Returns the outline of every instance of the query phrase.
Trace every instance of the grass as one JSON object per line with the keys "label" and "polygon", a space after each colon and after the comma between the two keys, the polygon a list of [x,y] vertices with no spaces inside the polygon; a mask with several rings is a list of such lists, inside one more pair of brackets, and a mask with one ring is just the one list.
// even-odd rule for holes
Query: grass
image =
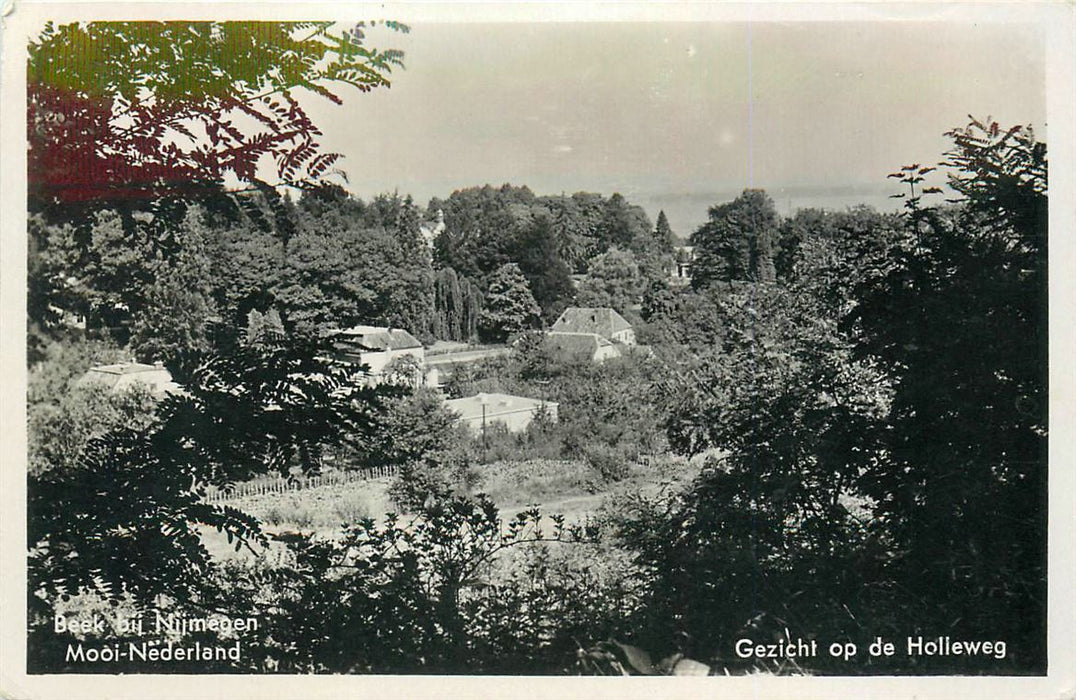
{"label": "grass", "polygon": [[390,479],[372,479],[342,484],[315,487],[302,490],[243,497],[231,502],[236,507],[260,519],[265,525],[275,528],[286,526],[303,530],[336,530],[366,517],[379,518],[392,509],[387,493]]}
{"label": "grass", "polygon": [[[582,522],[627,494],[640,493],[653,494],[678,482],[683,483],[697,472],[697,466],[677,459],[662,459],[651,466],[631,464],[626,468],[624,478],[610,483],[584,460],[535,459],[518,461],[502,461],[476,467],[479,479],[471,491],[486,493],[508,518],[528,507],[539,506],[545,516],[560,514],[569,522]],[[388,512],[400,512],[387,495],[392,478],[380,478],[286,492],[242,497],[228,503],[258,518],[268,532],[298,531],[328,536],[338,535],[341,529],[364,517],[381,521]],[[228,559],[238,556],[219,533],[209,529],[203,533],[203,541],[216,557]]]}
{"label": "grass", "polygon": [[486,493],[496,504],[538,504],[553,500],[560,500],[572,496],[593,495],[601,489],[588,465],[583,461],[538,459],[522,461],[502,461],[476,467],[479,479],[473,491]]}
{"label": "grass", "polygon": [[[605,495],[643,490],[652,490],[662,483],[680,480],[694,471],[682,461],[667,460],[650,467],[632,464],[626,467],[624,478],[610,483],[584,460],[533,459],[517,461],[501,461],[476,467],[478,479],[472,489],[474,493],[485,493],[500,507],[504,509],[536,505],[569,505],[575,501],[580,506],[595,509]],[[230,504],[258,518],[273,530],[284,527],[322,531],[337,530],[365,517],[380,519],[388,512],[399,512],[387,494],[391,478],[380,478],[286,492],[241,497]]]}

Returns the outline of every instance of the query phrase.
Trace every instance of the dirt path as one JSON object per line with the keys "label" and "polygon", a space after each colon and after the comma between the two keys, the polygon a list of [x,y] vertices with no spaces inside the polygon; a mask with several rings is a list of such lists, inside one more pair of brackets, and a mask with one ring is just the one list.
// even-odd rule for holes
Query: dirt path
{"label": "dirt path", "polygon": [[503,517],[510,517],[520,512],[537,507],[545,520],[548,516],[556,514],[564,515],[567,521],[577,521],[587,515],[592,514],[598,510],[608,493],[598,493],[571,497],[536,504],[532,503],[514,504],[507,505],[497,504]]}

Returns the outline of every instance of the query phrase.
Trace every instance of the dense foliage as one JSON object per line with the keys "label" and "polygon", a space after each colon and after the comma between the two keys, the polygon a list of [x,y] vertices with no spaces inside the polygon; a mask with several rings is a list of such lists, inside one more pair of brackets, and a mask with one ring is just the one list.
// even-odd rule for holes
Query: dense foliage
{"label": "dense foliage", "polygon": [[217,186],[228,171],[246,183],[256,179],[262,157],[275,162],[279,176],[288,180],[315,179],[338,161],[340,155],[322,152],[317,139],[321,132],[307,115],[296,93],[303,89],[338,103],[342,100],[332,87],[350,86],[365,91],[389,85],[388,73],[401,64],[402,55],[396,50],[375,50],[364,45],[367,24],[339,32],[332,22],[98,22],[48,26],[30,46],[28,97],[29,168],[32,199],[42,206],[134,198],[145,204],[158,197],[192,197],[202,188]]}
{"label": "dense foliage", "polygon": [[[785,228],[792,253],[784,262],[785,284],[750,284],[712,290],[712,318],[720,319],[719,349],[685,359],[668,387],[671,443],[689,454],[713,446],[723,451],[692,489],[670,503],[640,503],[620,527],[626,544],[637,549],[653,575],[650,630],[656,646],[686,634],[695,653],[715,653],[724,638],[748,634],[773,639],[805,628],[825,637],[853,636],[865,628],[873,635],[939,634],[1008,640],[1012,653],[998,668],[1041,673],[1045,659],[1046,325],[1044,223],[1044,149],[1025,132],[975,124],[959,132],[949,161],[963,168],[953,175],[954,188],[970,197],[957,208],[926,209],[915,191],[908,212],[898,223],[861,211],[835,215],[804,211]],[[883,666],[888,671],[982,670],[982,661],[921,658]],[[1024,202],[1015,216],[1002,205],[1014,199],[986,185],[1005,162],[1020,165],[996,187],[1019,183]],[[916,179],[923,169],[905,168]]]}
{"label": "dense foliage", "polygon": [[[795,635],[823,640],[942,635],[1008,641],[1006,659],[885,657],[850,665],[820,657],[798,668],[819,673],[1041,673],[1045,666],[1046,443],[1047,439],[1046,150],[1029,129],[975,121],[948,134],[954,144],[943,163],[958,201],[932,207],[926,167],[907,165],[892,177],[908,187],[904,213],[804,210],[782,220],[762,189],[716,205],[693,236],[692,286],[678,289],[667,280],[676,239],[663,212],[655,224],[619,194],[534,195],[527,187],[475,187],[432,200],[426,210],[396,193],[363,201],[317,179],[335,165],[296,96],[301,89],[338,101],[327,85],[383,87],[399,53],[365,48],[365,26],[339,33],[329,24],[193,23],[50,25],[31,47],[30,102],[28,595],[32,669],[87,671],[59,661],[64,639],[50,632],[51,614],[72,605],[105,605],[261,619],[241,663],[212,666],[220,672],[559,673],[608,669],[655,673],[688,657],[698,669],[758,670],[731,650],[738,637],[767,642]],[[360,323],[406,328],[423,340],[511,342],[504,355],[449,370],[447,396],[503,391],[559,404],[516,434],[502,426],[469,434],[405,360],[389,366],[379,387],[356,383],[354,368],[334,361],[328,331]],[[317,476],[328,463],[336,469],[396,468],[389,496],[412,517],[352,518],[342,532],[266,532],[258,518],[208,496],[210,490],[258,477]],[[624,490],[587,523],[532,511],[507,519],[474,488],[483,465],[557,460],[575,482],[609,489],[670,450],[704,464],[687,487]],[[613,307],[632,320],[642,343],[602,362],[561,354],[538,331],[570,303]],[[184,389],[163,398],[78,383],[87,366],[131,358],[166,363]],[[258,180],[263,155],[304,192],[297,201]],[[251,556],[224,562],[209,553],[204,535],[213,530]],[[225,191],[226,172],[251,188]],[[206,644],[233,639],[202,632]],[[445,224],[431,236],[433,211]]]}
{"label": "dense foliage", "polygon": [[537,324],[540,309],[532,293],[530,285],[516,263],[505,263],[491,277],[483,311],[479,321],[479,327],[484,337],[489,341],[503,343],[510,337],[533,327]]}
{"label": "dense foliage", "polygon": [[778,224],[778,217],[772,200],[763,190],[747,189],[734,202],[712,207],[709,211],[709,221],[692,234],[691,243],[695,249],[695,258],[692,264],[692,285],[699,289],[715,282],[726,282],[747,280],[767,282],[775,279],[775,253]]}
{"label": "dense foliage", "polygon": [[484,284],[505,263],[518,262],[547,321],[554,319],[572,298],[570,274],[586,272],[600,256],[612,249],[630,251],[646,275],[662,277],[671,263],[672,239],[663,232],[655,231],[642,208],[629,204],[619,193],[606,198],[600,195],[582,192],[569,196],[537,196],[527,188],[505,185],[500,188],[487,186],[456,191],[447,200],[433,199],[427,210],[444,212],[445,231],[435,240],[435,262]]}

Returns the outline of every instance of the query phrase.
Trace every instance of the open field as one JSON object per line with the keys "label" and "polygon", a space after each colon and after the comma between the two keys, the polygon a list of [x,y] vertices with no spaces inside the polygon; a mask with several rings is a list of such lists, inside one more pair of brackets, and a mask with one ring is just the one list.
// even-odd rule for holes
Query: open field
{"label": "open field", "polygon": [[[606,484],[584,462],[567,460],[532,460],[494,463],[477,467],[478,480],[471,492],[488,494],[504,515],[509,517],[522,510],[538,506],[544,515],[561,514],[570,523],[577,523],[596,515],[609,497],[633,493],[653,493],[689,479],[697,472],[698,463],[662,459],[650,466],[633,465],[624,480]],[[377,478],[287,492],[262,494],[229,500],[229,504],[260,519],[267,533],[300,532],[332,537],[351,522],[368,517],[380,522],[389,512],[398,512],[388,493],[393,478]],[[239,557],[223,536],[214,531],[205,531],[202,538],[213,555],[223,558]]]}

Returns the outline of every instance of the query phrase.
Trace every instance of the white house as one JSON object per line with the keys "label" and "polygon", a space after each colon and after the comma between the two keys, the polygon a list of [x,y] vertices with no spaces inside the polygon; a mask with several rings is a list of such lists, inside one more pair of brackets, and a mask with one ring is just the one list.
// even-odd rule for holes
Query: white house
{"label": "white house", "polygon": [[553,331],[549,331],[544,334],[542,345],[560,358],[572,360],[582,360],[590,362],[603,362],[609,358],[622,356],[621,346],[596,333],[584,333]]}
{"label": "white house", "polygon": [[631,345],[635,344],[635,335],[632,326],[616,311],[607,307],[601,308],[569,307],[560,316],[550,329],[555,332],[578,333],[590,333],[599,335],[610,341]]}
{"label": "white house", "polygon": [[670,282],[676,286],[683,286],[691,282],[691,267],[695,259],[694,246],[677,246],[674,252],[675,264],[670,277]]}
{"label": "white house", "polygon": [[366,325],[358,325],[351,328],[333,333],[337,359],[355,364],[367,365],[367,378],[372,384],[385,380],[386,369],[396,360],[403,358],[412,358],[419,371],[415,381],[421,382],[421,372],[425,365],[425,350],[422,344],[406,330],[401,329]]}
{"label": "white house", "polygon": [[133,362],[96,366],[91,368],[77,381],[77,385],[98,385],[107,387],[113,393],[126,390],[138,384],[143,385],[156,395],[182,392],[180,385],[173,381],[172,374],[159,362],[151,365]]}
{"label": "white house", "polygon": [[558,403],[518,396],[495,393],[479,393],[477,395],[445,401],[445,406],[459,415],[459,420],[476,433],[483,434],[486,428],[494,423],[504,424],[512,432],[523,432],[539,413],[543,412],[553,421],[557,420]]}

